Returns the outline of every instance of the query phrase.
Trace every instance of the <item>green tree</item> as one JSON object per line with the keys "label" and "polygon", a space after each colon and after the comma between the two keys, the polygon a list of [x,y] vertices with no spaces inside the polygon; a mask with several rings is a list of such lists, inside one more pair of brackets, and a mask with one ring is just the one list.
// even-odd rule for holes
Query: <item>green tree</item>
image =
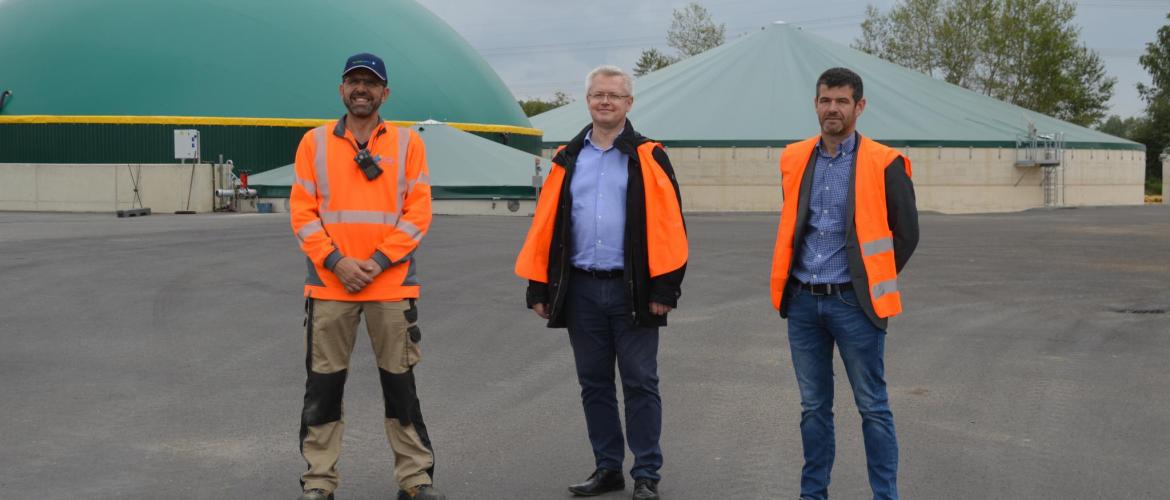
{"label": "green tree", "polygon": [[1168,23],[1159,29],[1154,41],[1147,43],[1146,52],[1139,58],[1139,62],[1152,77],[1152,83],[1148,85],[1139,83],[1137,87],[1140,95],[1146,103],[1146,126],[1135,140],[1144,143],[1147,148],[1146,156],[1147,160],[1146,170],[1147,186],[1158,183],[1153,181],[1161,179],[1161,165],[1159,156],[1170,144],[1170,14],[1167,14]]}
{"label": "green tree", "polygon": [[672,14],[673,18],[671,26],[667,33],[667,44],[680,52],[682,58],[693,56],[720,45],[725,41],[725,24],[716,25],[708,11],[701,5],[692,1],[681,9],[675,9]]}
{"label": "green tree", "polygon": [[634,75],[641,76],[720,45],[725,42],[725,23],[716,24],[710,14],[700,3],[692,2],[682,8],[673,10],[671,27],[667,30],[667,45],[678,51],[678,55],[672,56],[653,48],[643,50],[635,66]]}
{"label": "green tree", "polygon": [[633,70],[634,76],[639,77],[672,64],[675,60],[659,51],[655,48],[650,48],[642,52]]}
{"label": "green tree", "polygon": [[1129,117],[1124,119],[1117,115],[1111,115],[1098,126],[1097,130],[1114,136],[1137,141],[1141,136],[1146,126],[1144,118],[1138,117]]}
{"label": "green tree", "polygon": [[1101,57],[1080,42],[1080,31],[1073,23],[1077,5],[1071,0],[902,0],[885,13],[872,6],[868,8],[861,35],[854,47],[904,66],[1005,101],[1081,125],[1091,125],[1103,119],[1116,79],[1107,76]]}
{"label": "green tree", "polygon": [[940,62],[937,45],[940,40],[939,33],[944,15],[941,0],[906,0],[901,4],[896,6],[887,14],[883,15],[876,7],[869,5],[866,10],[866,19],[862,23],[862,38],[854,46],[869,53],[881,55],[905,67],[935,76]]}
{"label": "green tree", "polygon": [[939,75],[947,82],[967,88],[973,88],[976,75],[976,67],[980,60],[980,47],[969,42],[980,38],[985,27],[979,25],[980,20],[989,18],[992,4],[981,0],[956,0],[951,8],[943,10],[943,18],[938,30],[937,42],[939,61]]}
{"label": "green tree", "polygon": [[530,117],[554,109],[572,102],[572,99],[565,93],[561,91],[557,91],[552,99],[548,100],[543,100],[539,98],[519,101],[518,102],[526,116]]}

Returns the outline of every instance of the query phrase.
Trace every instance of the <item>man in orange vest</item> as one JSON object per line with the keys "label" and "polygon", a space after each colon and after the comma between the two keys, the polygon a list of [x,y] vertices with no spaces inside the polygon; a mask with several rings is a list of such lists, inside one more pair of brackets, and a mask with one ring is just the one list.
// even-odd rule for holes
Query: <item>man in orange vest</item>
{"label": "man in orange vest", "polygon": [[384,62],[373,54],[358,54],[347,59],[338,93],[348,112],[338,120],[305,133],[296,154],[295,179],[290,197],[291,226],[307,259],[306,298],[306,386],[299,438],[301,452],[308,466],[301,478],[302,500],[332,500],[338,483],[337,467],[344,428],[342,395],[360,316],[364,316],[378,366],[385,407],[385,430],[394,454],[399,499],[433,500],[446,498],[433,487],[433,450],[417,397],[413,367],[421,359],[417,301],[420,289],[414,254],[431,221],[431,193],[424,145],[420,137],[408,127],[393,127],[382,120],[377,109],[390,94]]}
{"label": "man in orange vest", "polygon": [[[657,371],[658,328],[666,325],[667,313],[677,306],[688,253],[679,189],[672,167],[663,147],[637,133],[625,116],[634,102],[632,77],[612,65],[594,69],[586,79],[586,98],[592,122],[557,152],[539,198],[536,213],[515,267],[517,275],[528,279],[527,305],[552,328],[567,327],[574,356],[589,437],[595,459],[595,471],[585,482],[568,486],[573,495],[592,496],[625,488],[622,466],[626,441],[633,455],[634,500],[657,499],[662,455],[659,443],[662,413]],[[618,410],[614,373],[615,362],[620,371],[625,407],[625,440]]]}
{"label": "man in orange vest", "polygon": [[887,320],[901,311],[897,274],[908,261],[918,242],[918,221],[909,160],[898,152],[857,133],[854,125],[866,106],[861,77],[849,69],[832,67],[818,78],[814,103],[821,129],[820,135],[786,146],[780,160],[784,199],[771,274],[771,302],[788,321],[788,337],[802,405],[800,426],[804,453],[800,499],[826,500],[835,450],[833,414],[833,349],[838,348],[861,416],[869,480],[874,499],[897,499],[898,446],[886,388],[883,359]]}

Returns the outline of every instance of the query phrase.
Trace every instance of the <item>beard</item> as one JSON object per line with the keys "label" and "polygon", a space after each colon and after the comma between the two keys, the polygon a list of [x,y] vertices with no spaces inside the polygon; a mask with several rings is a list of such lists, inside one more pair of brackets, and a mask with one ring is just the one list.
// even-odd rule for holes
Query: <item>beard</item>
{"label": "beard", "polygon": [[[361,95],[357,96],[351,95],[345,101],[345,105],[349,113],[354,116],[360,118],[365,118],[373,115],[379,109],[381,102],[371,95]],[[355,103],[355,97],[363,97],[369,100],[365,103]]]}
{"label": "beard", "polygon": [[836,116],[823,119],[820,124],[822,132],[828,135],[833,136],[841,135],[844,131],[848,129],[848,124],[843,117]]}

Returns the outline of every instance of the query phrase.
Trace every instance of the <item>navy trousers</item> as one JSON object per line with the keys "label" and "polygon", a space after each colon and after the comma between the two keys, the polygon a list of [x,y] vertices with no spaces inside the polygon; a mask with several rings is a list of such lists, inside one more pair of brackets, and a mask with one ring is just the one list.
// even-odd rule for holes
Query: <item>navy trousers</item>
{"label": "navy trousers", "polygon": [[[630,472],[631,477],[658,480],[662,461],[660,442],[662,411],[657,372],[658,328],[635,326],[630,295],[624,279],[601,279],[582,273],[575,273],[569,287],[565,310],[569,335],[574,355],[589,438],[593,449],[597,468],[622,471],[626,441],[634,457],[634,465]],[[616,397],[615,361],[620,373],[625,410],[625,440]]]}

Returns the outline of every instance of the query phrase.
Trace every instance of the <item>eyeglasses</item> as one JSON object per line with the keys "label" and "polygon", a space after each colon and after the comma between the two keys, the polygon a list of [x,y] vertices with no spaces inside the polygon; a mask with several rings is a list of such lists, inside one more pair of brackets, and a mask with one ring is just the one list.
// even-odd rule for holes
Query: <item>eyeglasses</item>
{"label": "eyeglasses", "polygon": [[614,101],[614,102],[628,98],[631,95],[626,95],[610,93],[595,93],[591,94],[587,94],[587,98],[592,101],[597,102],[601,102]]}
{"label": "eyeglasses", "polygon": [[369,88],[374,88],[384,86],[385,82],[377,79],[367,78],[346,77],[343,81],[346,85],[353,87],[363,86]]}

